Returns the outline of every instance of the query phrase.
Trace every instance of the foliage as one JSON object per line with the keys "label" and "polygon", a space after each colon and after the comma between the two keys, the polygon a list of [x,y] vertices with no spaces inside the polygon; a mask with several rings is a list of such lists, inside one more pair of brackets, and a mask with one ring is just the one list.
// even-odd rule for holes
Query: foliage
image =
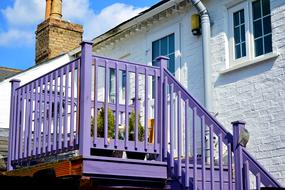
{"label": "foliage", "polygon": [[[103,136],[104,138],[104,113],[105,115],[104,107],[98,112],[97,119],[97,136],[102,138]],[[115,127],[115,120],[114,115],[111,109],[109,107],[108,112],[108,138],[110,138],[114,139],[115,135],[114,129]],[[91,136],[94,136],[94,117],[91,117]]]}
{"label": "foliage", "polygon": [[[135,135],[134,131],[135,127],[135,112],[133,112],[135,111],[131,112],[129,119],[129,140],[134,141],[135,139]],[[138,140],[140,141],[144,141],[144,129],[140,121],[141,120],[141,116],[139,114],[138,123]]]}

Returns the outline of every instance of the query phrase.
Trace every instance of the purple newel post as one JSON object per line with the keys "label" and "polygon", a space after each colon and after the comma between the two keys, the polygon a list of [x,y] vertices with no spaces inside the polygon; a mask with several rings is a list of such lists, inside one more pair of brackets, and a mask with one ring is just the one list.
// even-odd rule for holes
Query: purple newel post
{"label": "purple newel post", "polygon": [[233,128],[233,147],[234,155],[235,173],[235,189],[243,190],[243,180],[242,169],[243,165],[242,152],[242,147],[239,143],[241,129],[244,128],[245,128],[245,122],[241,121],[234,121],[236,122],[232,122]]}
{"label": "purple newel post", "polygon": [[11,85],[11,90],[10,107],[10,112],[9,129],[9,134],[8,153],[7,170],[9,170],[9,171],[13,169],[11,162],[12,156],[12,152],[14,148],[15,144],[13,143],[16,143],[12,140],[12,136],[15,131],[13,128],[14,125],[13,120],[15,119],[13,119],[16,114],[14,109],[15,101],[16,99],[14,98],[15,94],[15,90],[20,86],[20,80],[14,79],[13,79],[10,81]]}
{"label": "purple newel post", "polygon": [[83,41],[81,44],[82,50],[81,49],[81,54],[80,85],[80,107],[79,128],[79,150],[81,157],[85,157],[90,155],[90,149],[91,129],[90,131],[91,123],[91,90],[92,72],[91,74],[92,68],[92,42],[87,42]]}
{"label": "purple newel post", "polygon": [[[166,155],[162,155],[163,152],[165,154],[165,148],[167,151],[167,139],[166,135],[167,133],[167,129],[165,128],[166,124],[167,121],[165,121],[163,113],[164,113],[163,110],[167,108],[167,105],[163,105],[163,98],[167,98],[168,97],[163,97],[163,93],[164,91],[163,87],[164,79],[164,69],[167,69],[167,66],[169,58],[164,56],[160,56],[156,58],[157,64],[160,68],[160,72],[158,96],[157,98],[158,104],[158,116],[157,121],[158,125],[158,142],[160,145],[159,160],[161,161]],[[165,108],[163,107],[166,106]]]}

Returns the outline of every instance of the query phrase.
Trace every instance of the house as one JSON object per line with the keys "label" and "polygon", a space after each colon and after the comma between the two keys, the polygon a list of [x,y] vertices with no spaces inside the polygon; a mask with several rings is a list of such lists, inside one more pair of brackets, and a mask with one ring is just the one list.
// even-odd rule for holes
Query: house
{"label": "house", "polygon": [[[221,170],[225,151],[231,150],[231,142],[237,143],[238,136],[228,137],[225,129],[216,120],[220,121],[231,132],[230,122],[240,119],[245,120],[250,137],[247,148],[262,165],[281,183],[285,184],[284,141],[285,135],[282,129],[285,122],[284,114],[284,70],[284,40],[282,33],[285,29],[284,16],[285,4],[282,0],[230,1],[192,1],[176,0],[163,0],[137,16],[123,23],[94,39],[92,49],[89,43],[83,43],[82,47],[69,52],[70,64],[64,65],[69,61],[54,64],[58,70],[49,73],[31,83],[27,80],[27,86],[19,88],[17,97],[29,97],[27,90],[35,88],[31,85],[39,86],[40,91],[36,90],[36,103],[41,98],[51,98],[48,103],[31,105],[33,109],[38,110],[37,106],[45,108],[43,113],[32,115],[40,119],[48,117],[64,127],[57,138],[62,138],[58,145],[60,150],[66,148],[74,141],[73,148],[78,148],[81,155],[90,155],[88,148],[111,149],[108,145],[121,151],[126,147],[135,152],[137,151],[157,155],[157,161],[145,166],[145,171],[138,169],[136,174],[129,171],[133,178],[151,171],[151,167],[160,172],[152,173],[151,178],[160,179],[165,178],[166,169],[163,160],[166,158],[170,160],[170,173],[180,179],[188,179],[180,182],[186,187],[217,187],[228,187],[232,178],[229,159],[226,163],[228,167]],[[81,138],[90,135],[88,130],[79,131],[75,126],[83,126],[90,125],[90,120],[86,117],[82,120],[78,120],[77,115],[86,114],[91,105],[95,117],[99,107],[108,108],[108,104],[113,110],[122,112],[122,115],[116,113],[116,120],[126,124],[129,111],[133,109],[136,115],[142,113],[144,119],[142,123],[145,127],[149,117],[154,117],[156,122],[154,144],[145,144],[144,150],[140,149],[141,145],[137,138],[131,145],[119,139],[109,140],[106,131],[103,138],[94,137],[93,145]],[[239,147],[233,151],[241,151],[245,162],[234,159],[236,170],[235,183],[237,190],[239,182],[245,189],[250,186],[247,177],[243,178],[239,166],[255,175],[257,180],[256,187],[261,179],[268,185],[272,185],[276,182],[253,159],[243,148]],[[88,174],[93,174],[92,167],[98,169],[97,177],[103,175],[127,175],[117,159],[91,159],[82,161]],[[44,128],[34,132],[35,142],[42,143],[38,138],[46,138],[50,140],[46,148],[32,150],[37,144],[30,141],[33,148],[12,153],[12,161],[21,160],[29,154],[44,154],[54,148],[50,141],[56,140],[52,133]],[[92,61],[95,74],[83,67],[78,71],[79,59],[85,63]],[[200,11],[202,28],[192,28],[191,20],[197,19],[197,7]],[[61,118],[57,121],[56,116],[55,102],[50,101],[53,97],[59,97],[59,108]],[[126,104],[122,107],[117,97],[125,99],[135,98],[133,105]],[[38,42],[45,42],[44,32],[39,25]],[[191,144],[187,131],[189,122],[203,127],[191,127]],[[52,11],[56,23],[61,16],[60,8]],[[218,145],[218,160],[213,159],[214,145]],[[155,58],[162,55],[169,57],[168,66],[164,58],[160,58],[158,65]],[[192,161],[185,159],[185,155],[190,154],[187,146],[191,146]],[[124,165],[136,168],[138,163],[125,161]],[[202,173],[199,179],[194,177],[201,163]],[[188,121],[188,102],[194,116]],[[56,126],[50,121],[42,120],[44,126]],[[234,126],[244,128],[244,123],[235,121]],[[158,85],[165,80],[168,91]],[[106,164],[112,174],[98,166]],[[114,171],[110,164],[116,165],[122,171]],[[214,176],[219,176],[219,184],[214,184]],[[79,93],[84,107],[79,108]],[[169,71],[153,66],[165,66]],[[169,126],[164,132],[159,126]],[[216,163],[220,168],[215,172],[214,167]],[[93,76],[95,83],[87,82]],[[81,75],[73,82],[75,77],[80,71]],[[213,132],[218,142],[214,144]],[[205,105],[210,114],[199,104]],[[196,121],[197,113],[202,121]],[[18,132],[14,135],[21,135],[19,130],[12,128]],[[189,183],[190,172],[194,173]],[[118,122],[115,129],[118,136]],[[188,171],[187,164],[193,164]],[[100,89],[100,83],[100,81],[105,81]],[[207,136],[206,142],[200,139]],[[225,172],[228,178],[223,181]],[[113,59],[103,58],[102,56],[112,57]],[[59,89],[49,86],[58,85]],[[204,175],[212,176],[208,180]],[[240,131],[232,130],[237,135]],[[223,148],[222,143],[229,143]],[[91,57],[92,51],[97,55]],[[46,63],[37,67],[43,68]],[[198,155],[203,158],[197,161]],[[161,81],[162,75],[167,77]],[[37,123],[35,118],[30,121]],[[182,97],[182,107],[179,101]],[[164,107],[162,103],[162,98],[165,102]],[[98,72],[99,67],[104,70]],[[179,111],[181,107],[186,111]],[[136,139],[139,134],[135,132]],[[116,74],[118,69],[121,74]],[[64,95],[70,94],[71,98]],[[142,63],[132,64],[128,62]],[[148,80],[145,76],[152,78]],[[151,109],[146,108],[153,105]],[[210,166],[208,171],[206,165]]]}

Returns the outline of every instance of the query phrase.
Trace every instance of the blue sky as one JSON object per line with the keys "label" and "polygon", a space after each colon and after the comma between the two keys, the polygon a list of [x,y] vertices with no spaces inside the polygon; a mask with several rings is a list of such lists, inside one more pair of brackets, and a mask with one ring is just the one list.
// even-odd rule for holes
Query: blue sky
{"label": "blue sky", "polygon": [[[45,0],[0,0],[0,66],[11,67],[13,68],[26,69],[34,65],[35,49],[35,32],[37,24],[43,21],[45,8]],[[63,0],[63,15],[64,19],[84,25],[84,39],[90,40],[127,19],[131,18],[147,8],[160,1],[158,0],[81,0]]]}

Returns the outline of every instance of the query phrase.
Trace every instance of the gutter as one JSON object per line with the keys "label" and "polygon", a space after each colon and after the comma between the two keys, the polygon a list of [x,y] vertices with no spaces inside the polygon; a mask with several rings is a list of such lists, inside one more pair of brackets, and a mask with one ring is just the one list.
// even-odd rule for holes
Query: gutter
{"label": "gutter", "polygon": [[205,106],[210,113],[214,112],[213,111],[212,100],[212,91],[211,70],[211,66],[210,59],[211,61],[210,54],[210,32],[211,34],[210,27],[210,21],[208,12],[205,6],[201,1],[202,0],[191,0],[192,3],[199,13],[201,17],[202,33],[202,45],[203,57],[204,77],[204,85],[205,91],[204,98]]}

